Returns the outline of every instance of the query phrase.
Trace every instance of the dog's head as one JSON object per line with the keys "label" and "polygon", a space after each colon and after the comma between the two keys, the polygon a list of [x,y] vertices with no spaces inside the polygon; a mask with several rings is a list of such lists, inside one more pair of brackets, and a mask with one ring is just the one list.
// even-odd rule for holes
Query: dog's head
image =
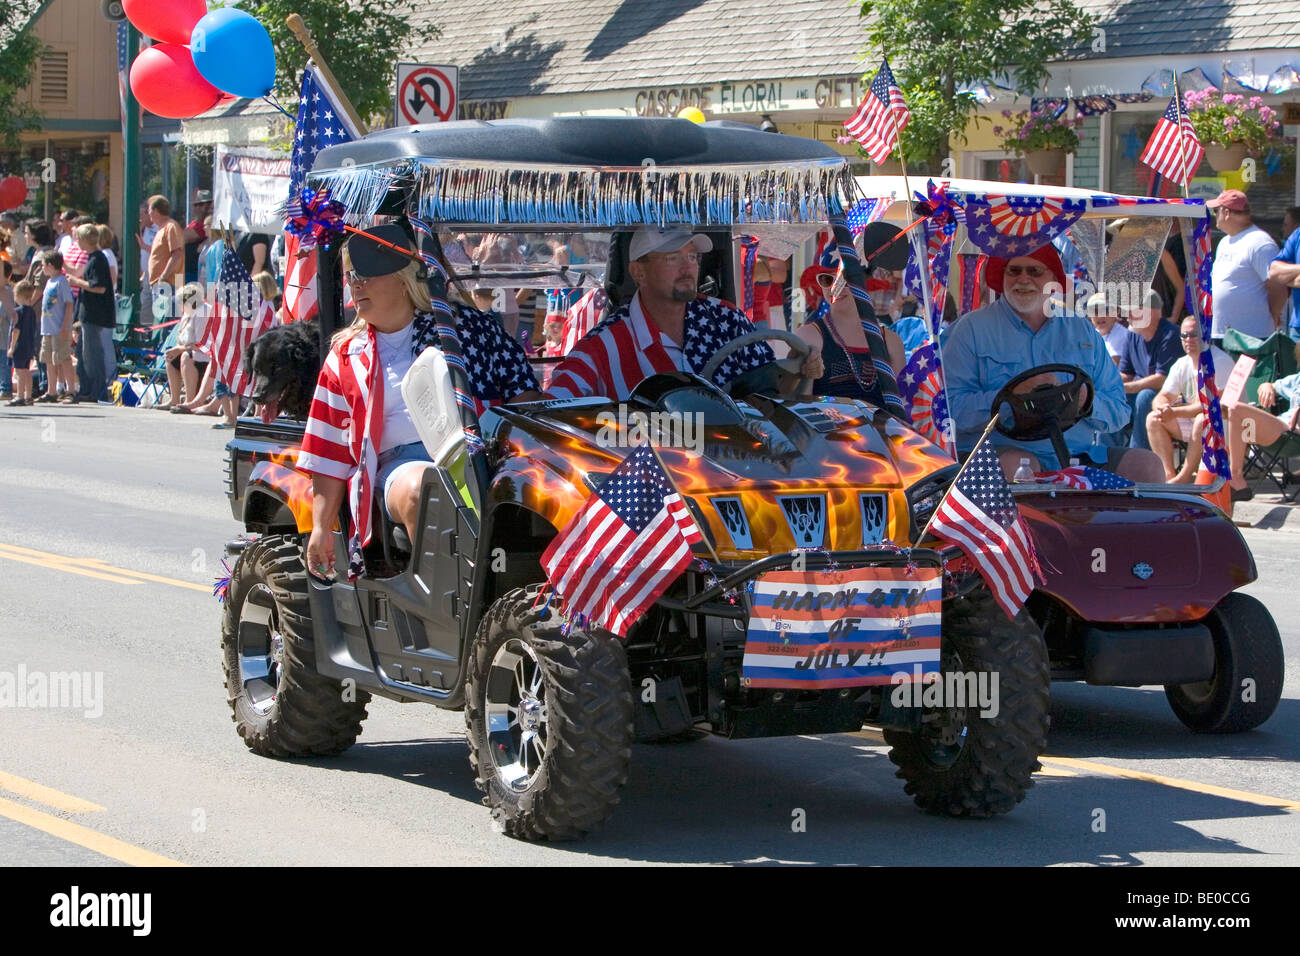
{"label": "dog's head", "polygon": [[245,350],[244,368],[251,381],[251,399],[262,406],[262,420],[269,423],[281,414],[300,419],[307,417],[320,365],[319,338],[319,323],[315,320],[281,326],[270,330],[251,342]]}

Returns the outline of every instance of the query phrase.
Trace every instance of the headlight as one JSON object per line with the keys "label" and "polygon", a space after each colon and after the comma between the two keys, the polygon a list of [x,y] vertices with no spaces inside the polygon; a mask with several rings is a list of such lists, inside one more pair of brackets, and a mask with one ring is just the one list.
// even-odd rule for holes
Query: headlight
{"label": "headlight", "polygon": [[932,516],[959,470],[959,466],[953,464],[930,475],[918,482],[906,491],[911,519],[911,531],[912,543],[916,544],[916,537]]}

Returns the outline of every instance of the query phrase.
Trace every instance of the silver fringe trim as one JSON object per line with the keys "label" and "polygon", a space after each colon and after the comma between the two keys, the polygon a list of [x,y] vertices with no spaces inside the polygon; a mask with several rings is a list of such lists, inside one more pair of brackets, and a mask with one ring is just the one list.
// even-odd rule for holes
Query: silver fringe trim
{"label": "silver fringe trim", "polygon": [[824,223],[831,214],[841,214],[853,186],[846,162],[838,161],[747,167],[673,167],[649,165],[632,169],[555,168],[551,167],[520,168],[516,166],[415,160],[414,196],[419,216],[432,221],[495,224],[549,223],[582,226],[619,226],[635,224],[734,225],[749,223]]}
{"label": "silver fringe trim", "polygon": [[397,166],[340,168],[309,175],[307,181],[308,187],[317,190],[324,188],[329,189],[331,199],[342,203],[345,209],[344,219],[349,225],[356,226],[370,222],[378,212],[395,183],[410,176],[412,172],[411,164],[406,163]]}

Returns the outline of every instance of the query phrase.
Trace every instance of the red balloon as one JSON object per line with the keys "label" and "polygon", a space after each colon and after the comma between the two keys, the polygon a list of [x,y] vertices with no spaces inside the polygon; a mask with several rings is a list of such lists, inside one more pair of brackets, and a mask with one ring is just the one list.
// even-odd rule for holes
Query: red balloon
{"label": "red balloon", "polygon": [[21,177],[11,176],[0,181],[0,210],[9,210],[19,207],[26,201],[27,189],[25,182]]}
{"label": "red balloon", "polygon": [[205,80],[194,65],[190,50],[186,47],[170,43],[160,43],[143,50],[133,63],[130,70],[130,87],[140,104],[151,113],[168,118],[187,119],[204,112],[216,105],[222,99],[223,93]]}
{"label": "red balloon", "polygon": [[123,0],[123,8],[127,17],[141,32],[155,40],[186,45],[190,43],[193,27],[207,12],[206,0]]}

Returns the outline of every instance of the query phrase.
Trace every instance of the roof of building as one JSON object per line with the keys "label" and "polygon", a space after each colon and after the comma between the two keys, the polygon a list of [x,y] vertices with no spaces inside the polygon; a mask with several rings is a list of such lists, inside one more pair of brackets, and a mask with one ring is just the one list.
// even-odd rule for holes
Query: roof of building
{"label": "roof of building", "polygon": [[[460,65],[460,98],[474,100],[546,94],[568,94],[730,80],[843,75],[869,71],[876,57],[862,58],[866,34],[855,5],[841,0],[612,0],[518,0],[509,5],[509,23],[503,20],[500,0],[463,0],[456,4],[421,4],[411,19],[438,24],[442,36],[411,50],[408,60]],[[1215,54],[1300,47],[1300,5],[1287,0],[1077,0],[1084,9],[1097,16],[1107,32],[1105,52],[1087,58]]]}

